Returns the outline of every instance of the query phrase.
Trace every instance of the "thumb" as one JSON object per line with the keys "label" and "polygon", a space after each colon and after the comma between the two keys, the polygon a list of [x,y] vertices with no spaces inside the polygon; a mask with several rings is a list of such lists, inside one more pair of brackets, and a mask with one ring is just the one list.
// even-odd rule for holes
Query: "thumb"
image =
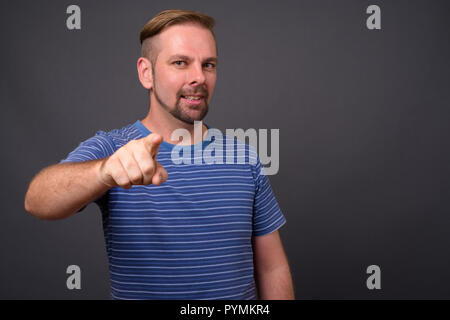
{"label": "thumb", "polygon": [[156,185],[157,186],[161,184],[167,180],[168,178],[168,174],[165,168],[163,167],[158,163],[157,164],[157,168],[152,178],[152,184]]}

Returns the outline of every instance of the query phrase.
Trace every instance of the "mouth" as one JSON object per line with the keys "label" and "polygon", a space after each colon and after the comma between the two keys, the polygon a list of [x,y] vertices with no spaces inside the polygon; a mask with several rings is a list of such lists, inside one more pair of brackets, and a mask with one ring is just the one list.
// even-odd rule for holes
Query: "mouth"
{"label": "mouth", "polygon": [[204,100],[204,96],[200,95],[182,95],[181,98],[186,104],[194,106],[201,104]]}

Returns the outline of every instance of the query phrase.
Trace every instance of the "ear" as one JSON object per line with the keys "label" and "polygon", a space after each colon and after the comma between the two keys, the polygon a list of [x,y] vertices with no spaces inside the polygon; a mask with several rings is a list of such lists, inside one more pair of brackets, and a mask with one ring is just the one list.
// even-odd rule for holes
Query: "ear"
{"label": "ear", "polygon": [[143,87],[149,90],[153,88],[152,63],[145,57],[140,57],[137,61],[137,68],[139,79]]}

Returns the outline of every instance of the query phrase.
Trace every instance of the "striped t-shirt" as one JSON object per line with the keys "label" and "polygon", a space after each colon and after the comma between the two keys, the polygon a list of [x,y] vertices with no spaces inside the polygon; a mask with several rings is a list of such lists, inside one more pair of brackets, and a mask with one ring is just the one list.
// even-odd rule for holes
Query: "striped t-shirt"
{"label": "striped t-shirt", "polygon": [[[263,169],[255,150],[232,137],[218,137],[209,134],[200,144],[183,147],[183,156],[187,148],[191,148],[191,161],[173,161],[173,150],[179,147],[162,141],[156,160],[168,171],[168,180],[159,186],[133,186],[129,190],[118,187],[112,188],[96,201],[102,211],[104,234],[109,262],[111,295],[112,299],[257,299],[254,274],[252,236],[266,235],[280,228],[286,221],[274,196],[267,176],[261,173]],[[139,120],[134,123],[108,132],[98,130],[95,135],[83,142],[60,163],[86,161],[108,157],[129,141],[147,136],[150,132]],[[201,145],[204,150],[214,142],[223,145],[223,163],[207,161],[193,149]],[[238,158],[243,156],[238,150],[242,145],[245,149],[245,162]],[[235,142],[234,150],[225,147],[230,141]],[[235,159],[234,164],[230,162],[230,150]]]}

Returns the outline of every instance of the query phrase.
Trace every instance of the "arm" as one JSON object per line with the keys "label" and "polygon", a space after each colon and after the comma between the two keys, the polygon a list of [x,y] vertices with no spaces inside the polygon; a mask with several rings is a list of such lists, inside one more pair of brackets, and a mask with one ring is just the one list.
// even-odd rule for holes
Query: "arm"
{"label": "arm", "polygon": [[61,219],[70,216],[89,203],[98,198],[110,188],[119,186],[127,189],[134,185],[147,185],[151,183],[158,185],[167,180],[167,172],[156,160],[159,145],[162,141],[162,137],[158,135],[150,135],[142,139],[130,141],[107,158],[81,162],[57,164],[43,169],[31,182],[25,197],[25,210],[42,219]]}
{"label": "arm", "polygon": [[294,293],[291,275],[288,263],[281,241],[278,230],[276,231],[264,236],[255,236],[252,240],[254,254],[255,272],[256,280],[260,299],[267,300],[273,299],[276,300],[290,300],[294,299]]}
{"label": "arm", "polygon": [[44,219],[60,219],[68,217],[76,212],[84,206],[98,198],[110,188],[100,181],[100,169],[103,159],[83,162],[67,163],[53,165],[44,169],[36,175],[31,182],[25,197],[25,210],[37,217]]}

